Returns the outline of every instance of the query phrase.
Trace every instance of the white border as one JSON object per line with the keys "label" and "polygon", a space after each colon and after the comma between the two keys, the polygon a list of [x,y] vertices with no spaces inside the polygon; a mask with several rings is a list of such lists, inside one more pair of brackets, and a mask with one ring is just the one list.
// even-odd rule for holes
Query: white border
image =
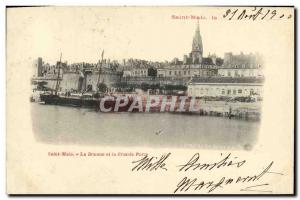
{"label": "white border", "polygon": [[[5,59],[5,11],[6,6],[23,5],[55,5],[59,6],[66,5],[73,5],[71,6],[80,5],[88,5],[92,6],[95,5],[100,6],[111,5],[115,6],[130,5],[141,5],[146,6],[155,5],[168,6],[166,5],[174,6],[185,5],[183,6],[192,5],[199,5],[203,6],[208,5],[214,6],[229,5],[243,5],[278,6],[289,6],[293,5],[297,8],[300,7],[300,0],[272,0],[268,1],[256,0],[249,1],[233,0],[204,0],[200,1],[194,0],[187,0],[183,1],[177,0],[146,0],[142,2],[137,0],[103,0],[100,2],[96,0],[25,0],[21,1],[15,0],[2,0],[0,3],[0,25],[1,29],[0,36],[0,45],[1,49],[0,58],[1,65],[0,70],[0,108],[1,112],[0,119],[1,134],[0,141],[0,145],[1,149],[0,154],[0,199],[6,199],[11,198],[6,195],[6,176],[5,172],[6,168],[5,158],[6,150],[5,142],[6,128],[6,115],[5,110],[6,88],[5,84],[6,80]],[[52,197],[22,197],[25,199],[39,199],[50,198]],[[75,197],[56,197],[56,199],[72,199]],[[297,80],[297,92],[299,95],[299,86]],[[75,199],[85,199],[89,197],[78,197]],[[299,20],[296,20],[297,26],[299,28]],[[228,197],[220,197],[220,199],[228,199]],[[297,144],[300,144],[299,140],[299,136],[297,136],[298,139]],[[207,199],[210,197],[200,197],[203,199]],[[296,55],[299,59],[299,50]],[[297,78],[300,73],[298,68]],[[112,197],[101,197],[106,198],[112,199]],[[297,189],[299,192],[299,183]],[[244,197],[239,197],[236,199],[240,199]],[[287,198],[285,197],[276,197],[279,198]],[[299,10],[298,10],[297,15],[299,15]],[[299,39],[296,45],[298,46]],[[299,116],[297,122],[299,122]],[[256,198],[262,198],[261,196]],[[299,104],[299,98],[298,101]]]}

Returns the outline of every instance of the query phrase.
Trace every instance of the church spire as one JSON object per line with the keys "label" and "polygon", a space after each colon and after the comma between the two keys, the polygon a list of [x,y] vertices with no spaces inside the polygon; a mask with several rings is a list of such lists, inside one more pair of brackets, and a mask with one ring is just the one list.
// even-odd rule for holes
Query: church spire
{"label": "church spire", "polygon": [[192,47],[192,51],[190,55],[192,57],[193,63],[201,63],[202,61],[203,50],[202,39],[200,33],[199,21],[198,20],[196,29],[195,34],[193,40]]}
{"label": "church spire", "polygon": [[197,22],[196,32],[199,32],[200,35],[200,33],[199,20]]}
{"label": "church spire", "polygon": [[198,20],[196,29],[195,34],[193,40],[192,48],[192,52],[199,52],[201,55],[202,57],[203,52],[202,39],[200,33],[199,21]]}

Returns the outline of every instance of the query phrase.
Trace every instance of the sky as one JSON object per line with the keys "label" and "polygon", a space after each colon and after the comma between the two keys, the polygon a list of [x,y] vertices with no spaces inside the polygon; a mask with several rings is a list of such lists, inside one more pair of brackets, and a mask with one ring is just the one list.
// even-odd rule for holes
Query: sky
{"label": "sky", "polygon": [[[267,49],[272,41],[265,39],[270,32],[271,23],[257,22],[238,22],[225,20],[221,17],[227,8],[223,8],[219,10],[199,7],[110,7],[106,8],[100,7],[39,7],[35,8],[13,8],[7,10],[7,28],[9,45],[13,46],[25,60],[42,57],[45,62],[54,63],[59,59],[60,53],[62,53],[62,60],[69,63],[80,62],[88,62],[95,63],[100,59],[102,50],[104,50],[104,59],[119,60],[131,58],[144,59],[154,61],[170,61],[175,57],[182,59],[184,55],[190,53],[192,46],[192,42],[196,27],[197,19],[172,19],[172,16],[202,16],[206,18],[199,21],[204,53],[204,57],[213,52],[219,57],[223,57],[225,52],[232,52],[236,54],[241,52],[248,53]],[[216,16],[218,20],[211,20],[212,16]]]}

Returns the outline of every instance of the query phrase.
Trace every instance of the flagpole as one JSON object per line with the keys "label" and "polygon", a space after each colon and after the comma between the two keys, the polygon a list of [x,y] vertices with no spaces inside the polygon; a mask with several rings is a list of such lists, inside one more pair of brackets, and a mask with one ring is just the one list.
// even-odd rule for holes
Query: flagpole
{"label": "flagpole", "polygon": [[59,78],[60,80],[60,76],[61,64],[62,54],[61,52],[60,59],[58,67],[58,72],[56,85],[55,90],[55,95],[57,95],[57,91],[58,93],[60,83]]}
{"label": "flagpole", "polygon": [[103,49],[101,56],[101,61],[99,69],[99,73],[96,88],[97,86],[97,91],[99,91],[99,87],[100,77],[102,65],[103,59],[104,51]]}

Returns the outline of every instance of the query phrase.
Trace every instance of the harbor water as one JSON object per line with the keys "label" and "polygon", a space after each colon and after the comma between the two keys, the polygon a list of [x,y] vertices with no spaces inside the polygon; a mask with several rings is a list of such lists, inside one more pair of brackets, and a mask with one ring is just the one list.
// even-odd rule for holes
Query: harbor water
{"label": "harbor water", "polygon": [[128,146],[136,146],[176,148],[203,148],[226,149],[251,149],[255,144],[259,130],[259,121],[235,120],[222,117],[192,115],[165,113],[103,113],[90,109],[48,105],[43,105],[36,103],[31,103],[31,115],[33,128],[36,140],[40,142],[61,145],[79,145]]}

